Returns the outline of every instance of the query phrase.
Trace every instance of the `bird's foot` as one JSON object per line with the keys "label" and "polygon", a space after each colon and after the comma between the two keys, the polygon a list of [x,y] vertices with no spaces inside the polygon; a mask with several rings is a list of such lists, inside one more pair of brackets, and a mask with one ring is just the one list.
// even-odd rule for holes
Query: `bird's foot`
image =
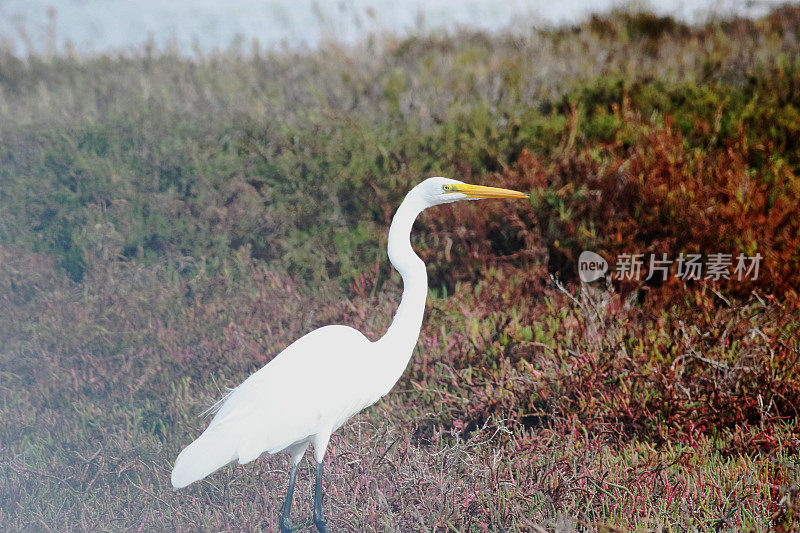
{"label": "bird's foot", "polygon": [[313,520],[317,530],[320,533],[331,533],[327,526],[327,523],[324,516],[314,516]]}
{"label": "bird's foot", "polygon": [[281,533],[291,533],[293,530],[293,522],[289,516],[282,515],[279,522],[280,530]]}

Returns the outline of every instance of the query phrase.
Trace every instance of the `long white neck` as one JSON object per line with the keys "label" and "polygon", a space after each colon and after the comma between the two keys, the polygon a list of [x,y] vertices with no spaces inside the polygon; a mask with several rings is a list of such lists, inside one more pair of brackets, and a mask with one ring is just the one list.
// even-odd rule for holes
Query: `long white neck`
{"label": "long white neck", "polygon": [[410,241],[410,235],[414,220],[427,206],[416,190],[412,189],[398,208],[390,227],[388,241],[388,256],[395,269],[401,274],[404,288],[401,302],[391,325],[383,337],[376,342],[378,353],[381,377],[387,387],[384,394],[390,390],[402,374],[410,359],[421,329],[427,295],[427,274],[424,262],[413,251]]}

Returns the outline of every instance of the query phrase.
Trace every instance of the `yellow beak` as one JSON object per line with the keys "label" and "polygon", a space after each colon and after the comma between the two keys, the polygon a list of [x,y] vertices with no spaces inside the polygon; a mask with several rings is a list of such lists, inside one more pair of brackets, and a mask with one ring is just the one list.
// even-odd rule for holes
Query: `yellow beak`
{"label": "yellow beak", "polygon": [[450,192],[456,192],[464,194],[468,196],[468,198],[481,199],[508,198],[527,198],[530,196],[524,193],[507,189],[467,184],[455,184]]}

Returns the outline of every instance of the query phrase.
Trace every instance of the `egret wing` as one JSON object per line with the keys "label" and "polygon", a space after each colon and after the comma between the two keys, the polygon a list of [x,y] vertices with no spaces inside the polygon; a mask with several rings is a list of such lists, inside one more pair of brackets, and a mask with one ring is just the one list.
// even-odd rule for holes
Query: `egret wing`
{"label": "egret wing", "polygon": [[333,431],[345,420],[362,408],[365,401],[361,377],[371,344],[359,331],[343,326],[328,326],[314,331],[296,341],[227,395],[205,432],[179,455],[173,473],[173,486],[184,486],[203,477],[234,460],[244,463],[254,460],[264,452],[276,453],[321,431]]}

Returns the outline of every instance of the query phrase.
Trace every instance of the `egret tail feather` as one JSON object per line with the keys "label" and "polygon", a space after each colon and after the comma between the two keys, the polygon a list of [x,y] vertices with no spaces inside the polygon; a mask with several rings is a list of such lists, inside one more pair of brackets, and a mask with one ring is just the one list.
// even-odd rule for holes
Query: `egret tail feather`
{"label": "egret tail feather", "polygon": [[215,415],[220,409],[225,402],[236,389],[236,387],[232,388],[226,386],[226,391],[224,395],[213,403],[213,404],[203,411],[200,416],[201,418],[205,418],[209,416]]}
{"label": "egret tail feather", "polygon": [[201,479],[238,458],[237,444],[230,434],[220,431],[207,431],[183,450],[176,460],[171,477],[172,485],[176,488],[181,488]]}

